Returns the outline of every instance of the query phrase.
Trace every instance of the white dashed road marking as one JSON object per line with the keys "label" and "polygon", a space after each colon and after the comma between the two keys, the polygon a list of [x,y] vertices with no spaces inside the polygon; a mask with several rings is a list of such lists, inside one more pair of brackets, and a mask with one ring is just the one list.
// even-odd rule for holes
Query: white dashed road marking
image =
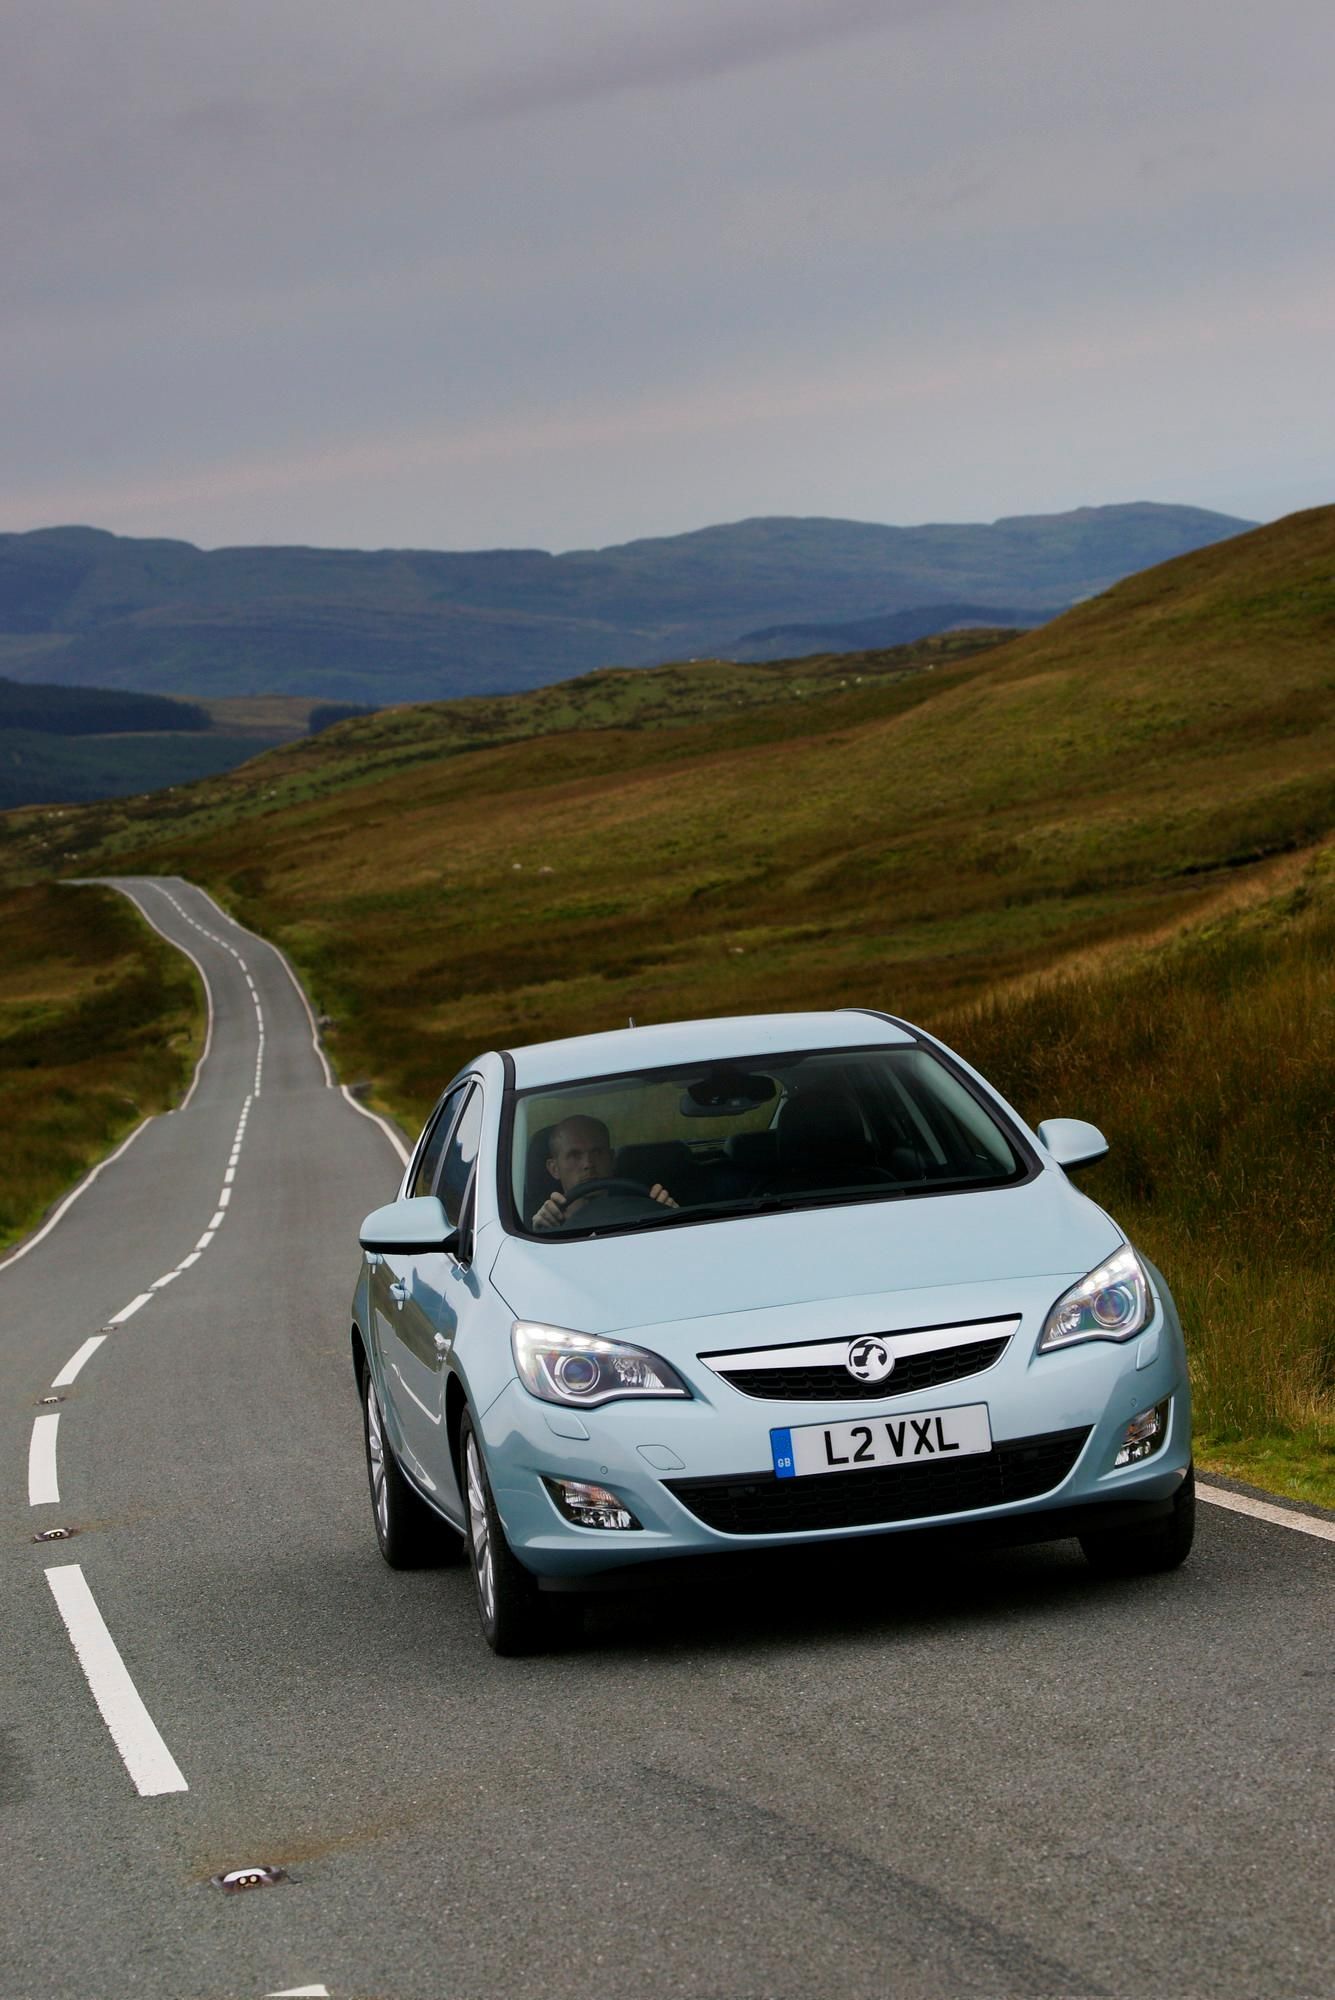
{"label": "white dashed road marking", "polygon": [[114,1326],[123,1324],[144,1305],[151,1301],[151,1291],[140,1294],[118,1313],[112,1316],[108,1324]]}
{"label": "white dashed road marking", "polygon": [[74,1382],[86,1363],[106,1339],[105,1335],[100,1334],[91,1337],[84,1342],[61,1371],[53,1379],[51,1388],[69,1387]]}
{"label": "white dashed road marking", "polygon": [[[139,1794],[150,1797],[189,1789],[140,1696],[103,1619],[79,1564],[46,1569],[47,1580],[99,1710]],[[54,1379],[52,1388],[70,1387],[113,1329],[121,1328],[159,1293],[197,1263],[227,1216],[252,1105],[261,1093],[266,1035],[265,1014],[256,983],[237,947],[191,918],[176,897],[159,885],[160,891],[186,924],[230,954],[243,974],[255,1008],[256,1046],[253,1086],[243,1102],[225,1168],[217,1209],[192,1250],[107,1321],[104,1331],[85,1340]],[[59,1504],[56,1447],[61,1413],[48,1410],[34,1419],[29,1456],[29,1501],[32,1506]],[[201,960],[157,924],[130,889],[117,885],[153,929],[191,960],[200,974],[208,1007],[205,1043],[179,1111],[186,1110],[198,1087],[213,1044],[215,1021],[214,991]],[[126,1151],[150,1121],[146,1119],[64,1199],[42,1228],[0,1263],[0,1267],[25,1255],[48,1236],[75,1200]],[[310,1024],[312,1041],[327,1087],[335,1086],[309,1001],[283,953],[270,946],[297,993]],[[384,1120],[362,1107],[344,1090],[347,1103],[382,1127],[402,1161],[409,1157],[403,1143]],[[323,1983],[283,1990],[287,1996],[329,1996]]]}
{"label": "white dashed road marking", "polygon": [[46,1569],[47,1580],[97,1705],[140,1796],[153,1796],[188,1790],[188,1786],[142,1700],[103,1619],[78,1563]]}
{"label": "white dashed road marking", "polygon": [[57,1479],[56,1446],[59,1412],[39,1415],[34,1421],[30,1445],[28,1472],[28,1494],[30,1506],[58,1504],[60,1498]]}

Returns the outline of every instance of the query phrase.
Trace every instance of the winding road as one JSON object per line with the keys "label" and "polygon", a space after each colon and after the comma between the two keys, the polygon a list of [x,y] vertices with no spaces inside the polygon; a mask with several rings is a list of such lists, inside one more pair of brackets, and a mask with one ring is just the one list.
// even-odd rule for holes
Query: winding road
{"label": "winding road", "polygon": [[[178,878],[116,884],[200,969],[209,987],[209,1041],[186,1102],[142,1127],[0,1270],[0,1446],[7,1525],[0,1764],[0,1994],[7,2000],[316,1994],[422,2000],[669,1996],[698,2000],[983,1994],[1290,1996],[1335,1994],[1330,1753],[1335,1682],[1335,1544],[1329,1519],[1205,1506],[1194,1558],[1174,1577],[1128,1582],[1095,1579],[1073,1545],[926,1561],[890,1541],[874,1559],[769,1566],[759,1579],[596,1600],[582,1647],[555,1658],[502,1662],[482,1643],[463,1570],[391,1573],[375,1551],[347,1339],[358,1221],[396,1188],[402,1143],[333,1084],[303,995],[279,954]],[[228,1872],[269,1866],[284,1878],[234,1894],[216,1885]]]}

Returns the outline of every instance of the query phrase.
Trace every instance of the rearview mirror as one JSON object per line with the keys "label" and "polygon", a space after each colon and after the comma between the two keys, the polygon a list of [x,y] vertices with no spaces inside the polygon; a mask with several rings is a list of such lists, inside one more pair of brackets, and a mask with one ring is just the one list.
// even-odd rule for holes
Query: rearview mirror
{"label": "rearview mirror", "polygon": [[1109,1151],[1107,1139],[1096,1126],[1083,1120],[1064,1118],[1053,1118],[1044,1121],[1037,1127],[1037,1136],[1057,1164],[1064,1169],[1072,1169],[1091,1164],[1104,1157]]}
{"label": "rearview mirror", "polygon": [[773,1099],[778,1090],[772,1077],[719,1067],[688,1084],[680,1099],[679,1109],[682,1116],[698,1118],[744,1114]]}
{"label": "rearview mirror", "polygon": [[362,1223],[358,1238],[364,1250],[380,1253],[403,1254],[437,1252],[448,1253],[458,1249],[459,1232],[449,1221],[442,1204],[436,1196],[418,1196],[395,1201],[372,1212]]}

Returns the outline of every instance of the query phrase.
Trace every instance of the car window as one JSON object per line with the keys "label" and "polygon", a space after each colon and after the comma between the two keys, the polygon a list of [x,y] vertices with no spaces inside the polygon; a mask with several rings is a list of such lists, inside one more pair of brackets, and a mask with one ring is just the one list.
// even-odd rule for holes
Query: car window
{"label": "car window", "polygon": [[449,1222],[457,1226],[460,1219],[464,1198],[477,1152],[482,1119],[483,1102],[481,1088],[475,1085],[457,1121],[446,1148],[438,1181],[435,1189],[445,1209]]}
{"label": "car window", "polygon": [[710,1215],[825,1202],[884,1200],[1025,1179],[1034,1168],[989,1101],[928,1047],[880,1047],[816,1050],[586,1079],[576,1084],[516,1094],[509,1165],[512,1207],[521,1229],[544,1235],[668,1226],[707,1211]]}
{"label": "car window", "polygon": [[465,1083],[449,1093],[442,1102],[438,1113],[431,1125],[425,1145],[421,1152],[409,1191],[412,1196],[427,1195],[434,1191],[434,1185],[441,1158],[455,1118],[469,1086]]}

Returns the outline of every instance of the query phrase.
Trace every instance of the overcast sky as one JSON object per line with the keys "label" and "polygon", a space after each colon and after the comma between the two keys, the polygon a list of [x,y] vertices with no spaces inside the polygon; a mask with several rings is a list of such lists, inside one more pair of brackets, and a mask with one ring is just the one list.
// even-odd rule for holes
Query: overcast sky
{"label": "overcast sky", "polygon": [[1138,498],[1201,504],[1264,519],[1335,496],[1335,0],[485,0],[6,0],[0,20],[0,530],[74,521],[201,542],[578,548],[759,514],[826,514],[897,523],[964,520]]}

